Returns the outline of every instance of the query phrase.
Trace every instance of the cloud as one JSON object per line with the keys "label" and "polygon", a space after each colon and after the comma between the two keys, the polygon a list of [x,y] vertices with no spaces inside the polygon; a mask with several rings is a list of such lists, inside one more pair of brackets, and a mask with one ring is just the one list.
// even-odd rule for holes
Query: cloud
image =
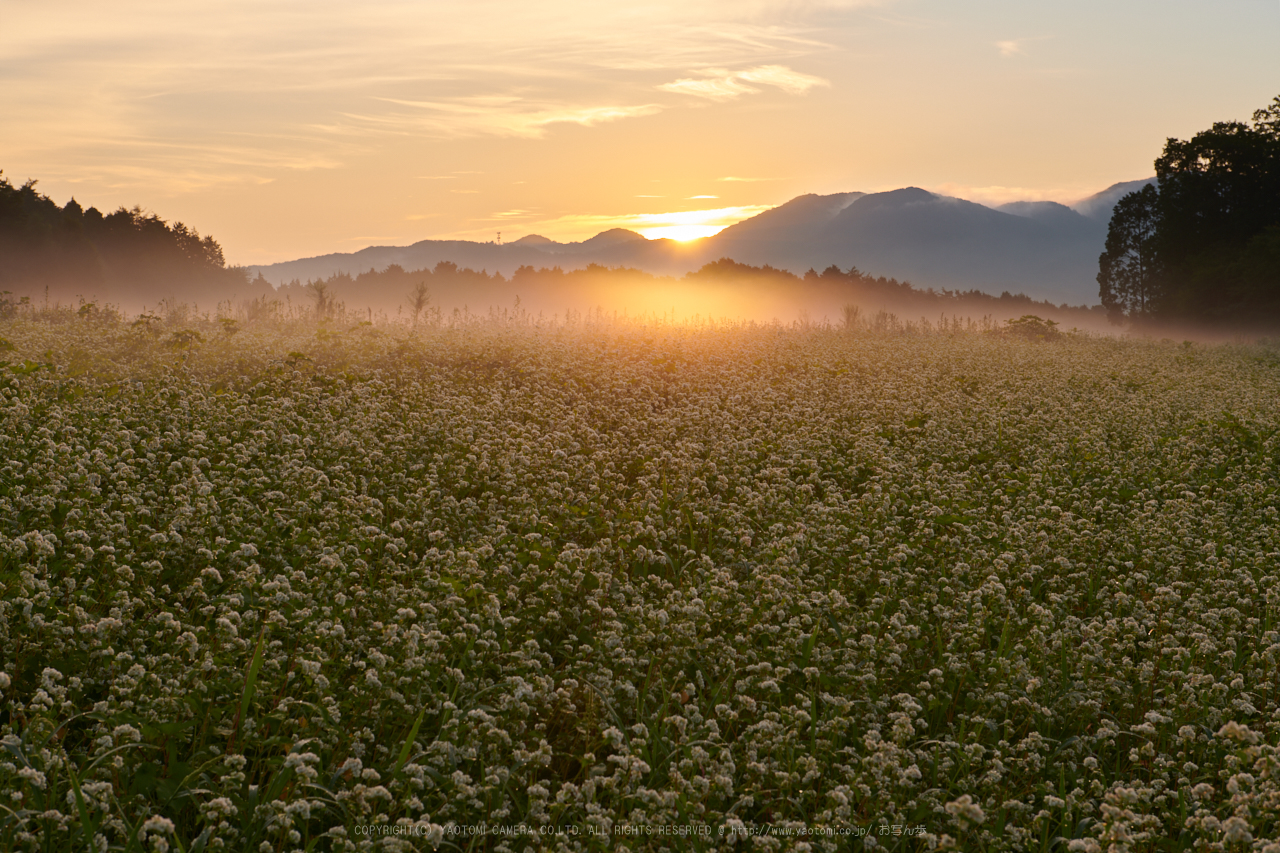
{"label": "cloud", "polygon": [[719,197],[715,195],[696,195],[691,197],[686,197],[690,200],[705,199],[718,199]]}
{"label": "cloud", "polygon": [[751,82],[775,86],[792,95],[802,95],[815,86],[830,86],[829,80],[801,73],[780,65],[768,65],[749,69],[736,75],[740,79]]}
{"label": "cloud", "polygon": [[1038,36],[998,41],[994,43],[1002,58],[1011,58],[1021,56],[1027,56],[1030,43],[1050,40],[1052,36]]}
{"label": "cloud", "polygon": [[776,180],[769,178],[741,177],[733,176],[719,177],[715,180],[722,182],[758,182]]}
{"label": "cloud", "polygon": [[366,123],[371,129],[395,132],[427,133],[444,137],[487,135],[541,138],[551,126],[558,124],[574,124],[587,127],[622,119],[650,115],[660,111],[662,107],[656,104],[591,106],[581,107],[532,103],[518,98],[502,96],[482,96],[451,101],[418,101],[390,98],[376,98],[381,101],[413,110],[378,114],[369,113],[348,115],[352,120]]}
{"label": "cloud", "polygon": [[734,72],[723,69],[707,69],[701,79],[683,78],[659,86],[659,90],[720,101],[727,101],[745,94],[757,94],[761,90],[750,84],[774,86],[791,95],[802,95],[815,86],[829,86],[829,80],[797,72],[783,65],[765,65]]}
{"label": "cloud", "polygon": [[973,186],[950,183],[944,183],[925,187],[931,191],[989,206],[996,206],[1017,201],[1057,201],[1067,204],[1063,199],[1074,200],[1087,196],[1097,191],[1097,187],[1064,186],[1041,188],[1011,187],[997,185],[985,186]]}
{"label": "cloud", "polygon": [[729,100],[744,94],[756,94],[760,90],[740,83],[731,74],[718,77],[708,78],[699,80],[683,78],[670,83],[663,84],[657,88],[664,91],[706,98],[712,100]]}
{"label": "cloud", "polygon": [[1023,45],[1024,40],[1004,40],[995,43],[1002,57],[1009,58],[1026,54]]}
{"label": "cloud", "polygon": [[302,145],[292,148],[236,139],[233,134],[222,134],[225,140],[151,139],[135,134],[111,134],[92,140],[94,158],[86,162],[77,161],[77,154],[91,143],[80,129],[47,144],[42,152],[59,164],[41,171],[40,177],[48,181],[73,182],[115,188],[146,186],[163,192],[184,193],[224,186],[267,184],[282,173],[333,169],[341,166],[337,158]]}
{"label": "cloud", "polygon": [[[28,163],[47,179],[115,180],[179,192],[226,182],[268,182],[291,170],[332,168],[369,160],[407,137],[460,138],[491,136],[537,139],[564,127],[593,127],[650,115],[676,105],[654,103],[654,86],[674,79],[659,91],[721,102],[772,88],[798,95],[826,81],[790,70],[790,65],[833,46],[820,40],[829,9],[881,5],[892,0],[639,0],[631,4],[602,5],[594,0],[560,0],[553,4],[482,0],[467,5],[378,0],[356,7],[338,0],[313,0],[305,6],[249,0],[214,0],[173,13],[153,0],[60,0],[55,4],[8,3],[5,24],[24,35],[0,56],[0,112],[6,116],[0,139],[10,161]],[[212,142],[217,160],[197,152]],[[451,175],[423,175],[422,180],[449,180]]]}

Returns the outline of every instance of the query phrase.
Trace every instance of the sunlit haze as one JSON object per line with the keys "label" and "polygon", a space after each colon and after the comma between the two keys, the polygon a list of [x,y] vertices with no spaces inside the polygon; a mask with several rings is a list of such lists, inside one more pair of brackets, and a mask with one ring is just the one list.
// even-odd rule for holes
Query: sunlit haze
{"label": "sunlit haze", "polygon": [[1245,118],[1280,90],[1280,3],[1268,0],[1041,3],[856,0],[593,3],[585,0],[441,2],[308,3],[214,0],[199,5],[136,1],[40,3],[5,3],[6,44],[0,59],[0,169],[14,182],[38,177],[40,190],[61,203],[72,197],[105,210],[137,204],[218,238],[230,263],[253,264],[430,239],[512,240],[534,233],[559,241],[583,240],[612,227],[681,240],[704,236],[803,193],[886,190],[913,185],[989,204],[1022,199],[1073,201],[1119,181],[1146,177],[1167,136],[1189,136],[1215,121]]}

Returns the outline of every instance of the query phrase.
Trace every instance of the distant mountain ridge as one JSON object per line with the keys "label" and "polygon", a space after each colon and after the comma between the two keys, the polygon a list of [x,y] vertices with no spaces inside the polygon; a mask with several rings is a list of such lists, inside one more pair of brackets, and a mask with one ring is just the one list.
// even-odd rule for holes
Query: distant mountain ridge
{"label": "distant mountain ridge", "polygon": [[919,287],[1021,292],[1033,297],[1077,304],[1096,302],[1098,291],[1095,278],[1112,208],[1122,196],[1155,179],[1118,183],[1071,206],[1048,201],[1010,203],[994,208],[913,187],[877,193],[854,192],[800,196],[701,240],[679,242],[667,239],[648,240],[636,232],[615,228],[578,243],[558,243],[534,233],[506,244],[427,240],[404,247],[378,247],[248,268],[274,284],[323,278],[342,271],[353,274],[397,264],[406,269],[427,269],[442,261],[509,275],[521,266],[579,268],[592,264],[633,267],[657,274],[683,275],[721,257],[752,265],[767,264],[794,272],[834,265],[911,281]]}
{"label": "distant mountain ridge", "polygon": [[1141,190],[1144,186],[1157,182],[1155,177],[1133,181],[1117,183],[1094,195],[1075,203],[1072,208],[1082,215],[1087,217],[1101,220],[1105,223],[1109,221],[1111,212],[1115,205],[1124,195]]}

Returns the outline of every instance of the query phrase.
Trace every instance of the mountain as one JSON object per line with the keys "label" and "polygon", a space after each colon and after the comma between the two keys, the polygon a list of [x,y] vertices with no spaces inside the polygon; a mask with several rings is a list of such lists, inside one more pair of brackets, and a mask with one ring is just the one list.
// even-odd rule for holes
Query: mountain
{"label": "mountain", "polygon": [[600,233],[585,241],[562,244],[540,235],[532,234],[505,245],[534,247],[546,253],[557,254],[570,254],[606,250],[622,244],[646,241],[645,236],[627,229],[615,228]]}
{"label": "mountain", "polygon": [[1038,202],[1004,211],[912,187],[882,193],[803,197],[787,204],[803,202],[787,220],[785,232],[762,232],[756,221],[789,205],[731,227],[706,240],[711,255],[724,256],[749,264],[769,263],[793,270],[830,265],[856,266],[864,272],[910,280],[918,286],[952,289],[976,289],[995,294],[1005,290],[1061,301],[1092,303],[1098,290],[1094,279],[1106,229],[1065,206]]}
{"label": "mountain", "polygon": [[538,247],[549,245],[558,245],[553,241],[541,235],[531,234],[510,243],[509,245],[518,245]]}
{"label": "mountain", "polygon": [[1096,222],[1066,205],[1050,201],[1019,201],[1001,205],[995,209],[1001,212],[1034,220],[1055,227],[1081,230],[1085,229],[1096,230]]}
{"label": "mountain", "polygon": [[519,266],[579,268],[592,264],[632,267],[658,274],[683,275],[721,257],[752,265],[766,264],[800,273],[810,268],[855,267],[866,273],[908,280],[920,287],[1022,293],[1040,299],[1089,305],[1097,300],[1096,272],[1112,207],[1119,198],[1149,181],[1119,183],[1071,206],[1050,202],[1015,202],[994,208],[912,187],[880,193],[854,192],[801,196],[727,228],[711,237],[693,241],[649,240],[634,231],[616,228],[577,243],[560,243],[534,234],[506,244],[427,240],[405,247],[371,247],[354,253],[329,255],[249,268],[274,283],[325,277],[341,271],[353,274],[397,264],[408,270],[430,268],[441,261],[511,275]]}
{"label": "mountain", "polygon": [[441,262],[452,262],[459,266],[511,275],[520,266],[580,268],[592,264],[634,267],[661,274],[681,275],[702,264],[697,242],[683,243],[667,239],[649,240],[635,232],[624,229],[611,229],[582,242],[559,243],[538,235],[532,235],[504,244],[451,240],[426,240],[403,247],[373,246],[351,253],[337,253],[272,264],[247,267],[251,275],[261,275],[274,284],[325,278],[337,273],[355,274],[396,264],[407,270],[430,268]]}
{"label": "mountain", "polygon": [[625,244],[647,240],[642,235],[636,232],[620,228],[615,228],[598,234],[588,240],[577,243],[563,244],[561,251],[572,252],[602,250]]}
{"label": "mountain", "polygon": [[776,245],[805,242],[812,236],[813,232],[835,217],[851,204],[867,194],[859,192],[850,192],[823,196],[812,194],[803,195],[748,219],[728,227],[710,239],[721,238],[721,242],[743,243],[748,242]]}
{"label": "mountain", "polygon": [[1086,217],[1099,220],[1105,224],[1109,222],[1112,210],[1117,202],[1124,196],[1132,192],[1140,191],[1145,185],[1156,183],[1156,177],[1139,180],[1117,183],[1098,193],[1075,203],[1072,207],[1075,211]]}

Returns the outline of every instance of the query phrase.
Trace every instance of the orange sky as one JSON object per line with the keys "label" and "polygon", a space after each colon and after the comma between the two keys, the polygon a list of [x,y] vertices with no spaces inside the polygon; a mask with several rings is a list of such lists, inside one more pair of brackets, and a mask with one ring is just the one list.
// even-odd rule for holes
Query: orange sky
{"label": "orange sky", "polygon": [[200,4],[9,0],[0,63],[0,167],[16,183],[32,177],[60,204],[71,196],[104,209],[136,204],[217,237],[231,263],[260,263],[430,238],[513,239],[531,232],[562,240],[583,239],[609,227],[629,227],[653,237],[703,234],[805,192],[872,191],[915,185],[983,202],[1039,197],[1069,202],[1115,182],[1148,176],[1165,137],[1190,135],[1217,120],[1244,119],[1280,92],[1280,4],[1274,0],[1120,0],[1047,3],[934,0],[660,0],[619,6],[583,0],[428,2],[210,0]]}

